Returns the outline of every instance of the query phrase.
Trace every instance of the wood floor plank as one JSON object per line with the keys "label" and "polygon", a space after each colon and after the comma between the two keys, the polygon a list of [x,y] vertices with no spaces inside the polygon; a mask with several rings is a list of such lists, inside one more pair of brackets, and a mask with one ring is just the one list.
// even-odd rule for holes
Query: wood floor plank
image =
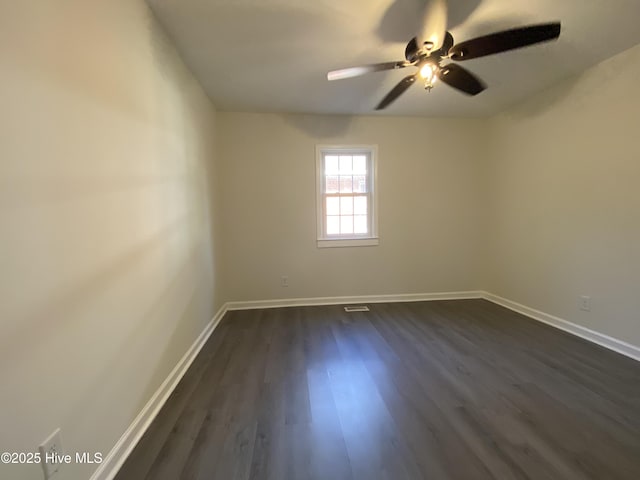
{"label": "wood floor plank", "polygon": [[633,480],[640,478],[640,363],[481,299],[370,305],[370,312],[345,313],[341,306],[299,307],[228,312],[117,476],[115,480],[230,480],[325,480],[431,479],[444,480],[583,480],[592,479]]}

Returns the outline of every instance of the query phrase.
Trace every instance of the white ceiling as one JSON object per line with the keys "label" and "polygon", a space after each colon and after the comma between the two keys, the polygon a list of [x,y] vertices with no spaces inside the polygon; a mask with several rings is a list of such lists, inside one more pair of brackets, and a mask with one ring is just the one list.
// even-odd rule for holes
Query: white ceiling
{"label": "white ceiling", "polygon": [[[230,111],[328,113],[339,114],[373,114],[376,105],[396,83],[415,70],[410,68],[332,82],[327,82],[326,73],[330,70],[370,63],[402,60],[405,45],[418,29],[417,22],[425,0],[147,0],[172,37],[186,62],[200,81],[218,109]],[[562,33],[558,41],[460,63],[485,81],[489,88],[476,97],[469,97],[439,83],[430,94],[416,84],[385,111],[376,114],[435,116],[482,116],[492,114],[571,75],[581,71],[640,42],[640,0],[449,0],[449,29],[457,42],[507,28],[558,20],[562,21]]]}

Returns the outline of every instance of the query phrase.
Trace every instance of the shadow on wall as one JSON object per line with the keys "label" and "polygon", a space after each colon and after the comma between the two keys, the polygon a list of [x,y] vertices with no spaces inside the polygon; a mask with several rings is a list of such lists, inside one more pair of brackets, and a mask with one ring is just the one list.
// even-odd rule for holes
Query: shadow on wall
{"label": "shadow on wall", "polygon": [[518,102],[503,109],[505,118],[518,119],[525,119],[537,117],[557,107],[565,98],[569,97],[571,93],[580,82],[581,75],[577,75],[569,78],[561,83],[553,85],[549,88],[541,91],[533,95],[523,102]]}
{"label": "shadow on wall", "polygon": [[355,117],[347,115],[342,116],[334,115],[308,115],[300,114],[298,115],[288,114],[279,115],[285,123],[316,139],[330,139],[342,136],[349,131]]}
{"label": "shadow on wall", "polygon": [[[173,235],[180,234],[188,217],[183,216],[165,225],[159,230],[109,261],[102,269],[98,269],[75,283],[67,285],[57,285],[57,289],[44,302],[36,303],[20,317],[4,330],[0,345],[0,350],[8,357],[15,358],[23,345],[30,344],[35,350],[40,343],[47,343],[57,329],[63,328],[78,329],[84,317],[79,313],[86,309],[88,305],[96,301],[96,295],[103,295],[110,285],[116,285],[126,278],[151,256],[159,255]],[[32,331],[38,331],[40,335],[32,336]]]}
{"label": "shadow on wall", "polygon": [[[430,0],[395,0],[385,13],[376,31],[379,38],[385,42],[389,42],[406,43],[422,29],[420,24],[422,16],[421,12]],[[464,22],[473,12],[481,2],[481,0],[468,0],[464,2],[448,2],[448,29],[452,29]]]}
{"label": "shadow on wall", "polygon": [[[166,365],[176,365],[183,353],[174,345],[184,345],[186,337],[192,333],[187,327],[194,317],[199,316],[198,280],[191,273],[200,261],[201,250],[196,246],[190,252],[163,289],[161,294],[154,298],[154,303],[141,315],[137,324],[113,351],[108,364],[99,371],[93,372],[93,383],[83,385],[80,398],[76,398],[73,407],[69,409],[63,425],[96,424],[94,428],[99,428],[100,419],[95,418],[95,411],[107,411],[114,398],[110,393],[134,381],[135,373],[144,370],[146,374],[144,387],[140,390],[141,394],[131,399],[135,401],[130,410],[133,419],[142,410],[152,396],[167,377]],[[143,351],[144,356],[133,370],[131,360]],[[156,330],[162,330],[162,342],[158,342],[157,336],[153,337],[147,333]],[[178,323],[172,324],[174,318],[180,319]]]}
{"label": "shadow on wall", "polygon": [[624,76],[621,77],[620,72],[624,70],[628,63],[628,57],[624,55],[616,55],[602,63],[567,78],[523,102],[516,111],[510,113],[511,118],[530,118],[541,114],[553,107],[558,105],[567,97],[571,96],[571,108],[575,115],[579,115],[581,111],[587,109],[595,96],[599,96],[604,88],[611,93],[619,93],[621,101],[625,101],[623,98],[628,86],[619,84],[620,80],[624,83]]}
{"label": "shadow on wall", "polygon": [[168,35],[162,27],[160,21],[152,10],[149,10],[146,20],[150,49],[151,54],[158,73],[166,80],[174,80],[175,74],[175,69],[172,63],[172,54],[174,54],[174,47]]}

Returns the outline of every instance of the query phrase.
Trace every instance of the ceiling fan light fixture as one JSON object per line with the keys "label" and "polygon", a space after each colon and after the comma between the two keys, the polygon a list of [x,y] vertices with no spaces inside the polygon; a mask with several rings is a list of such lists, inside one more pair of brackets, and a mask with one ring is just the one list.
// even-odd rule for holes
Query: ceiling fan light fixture
{"label": "ceiling fan light fixture", "polygon": [[436,64],[430,63],[425,63],[420,69],[420,76],[425,80],[429,82],[431,82],[435,75],[437,68]]}
{"label": "ceiling fan light fixture", "polygon": [[436,63],[426,62],[420,68],[419,73],[420,77],[424,80],[424,87],[427,91],[431,91],[437,78],[437,74],[439,67]]}

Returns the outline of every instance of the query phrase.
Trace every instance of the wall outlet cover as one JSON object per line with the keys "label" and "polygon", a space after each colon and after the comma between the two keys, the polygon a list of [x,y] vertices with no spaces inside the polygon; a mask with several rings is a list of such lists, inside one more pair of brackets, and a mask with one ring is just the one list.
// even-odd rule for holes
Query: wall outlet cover
{"label": "wall outlet cover", "polygon": [[579,299],[579,306],[580,310],[587,311],[591,311],[591,297],[587,296],[580,296]]}
{"label": "wall outlet cover", "polygon": [[64,455],[62,447],[60,432],[60,428],[58,428],[45,440],[39,445],[39,450],[41,457],[41,463],[45,476],[45,480],[52,478],[58,471],[61,465],[58,459]]}

